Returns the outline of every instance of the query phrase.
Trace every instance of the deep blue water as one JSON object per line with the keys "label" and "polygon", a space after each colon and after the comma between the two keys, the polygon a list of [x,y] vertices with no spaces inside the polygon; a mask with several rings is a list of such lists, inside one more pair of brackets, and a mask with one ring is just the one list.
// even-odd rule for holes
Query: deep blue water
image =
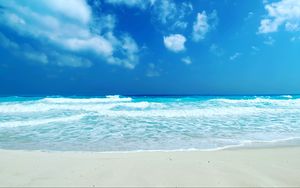
{"label": "deep blue water", "polygon": [[196,149],[205,150],[264,143],[271,143],[275,145],[284,140],[294,141],[300,138],[300,96],[290,96],[240,96],[224,97],[201,96],[153,97],[147,96],[132,97],[112,96],[88,98],[80,97],[0,97],[0,148],[7,149],[42,150],[77,151],[126,151],[149,150],[179,150]]}

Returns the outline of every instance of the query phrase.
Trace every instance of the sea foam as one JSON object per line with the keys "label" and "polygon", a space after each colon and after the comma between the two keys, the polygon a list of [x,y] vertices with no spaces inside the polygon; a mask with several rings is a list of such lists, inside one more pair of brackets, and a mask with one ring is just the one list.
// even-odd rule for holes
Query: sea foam
{"label": "sea foam", "polygon": [[74,97],[70,98],[64,97],[28,98],[0,98],[0,148],[15,149],[72,150],[117,151],[154,150],[180,150],[191,149],[212,150],[236,146],[242,146],[248,143],[274,143],[300,137],[300,96],[226,97],[136,97],[107,96],[105,97],[82,98]]}

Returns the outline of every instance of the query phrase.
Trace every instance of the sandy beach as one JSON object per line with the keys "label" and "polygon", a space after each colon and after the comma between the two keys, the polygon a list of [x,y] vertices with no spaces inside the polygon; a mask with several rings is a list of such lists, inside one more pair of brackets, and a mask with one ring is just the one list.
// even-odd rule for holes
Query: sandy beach
{"label": "sandy beach", "polygon": [[284,187],[289,186],[300,186],[300,147],[283,147],[281,148],[272,148],[240,149],[204,152],[199,151],[181,152],[148,152],[126,153],[104,153],[82,152],[51,152],[29,151],[16,151],[0,150],[0,186],[83,186],[87,187],[100,186],[136,186],[140,187],[167,186],[189,187],[194,186],[276,186]]}

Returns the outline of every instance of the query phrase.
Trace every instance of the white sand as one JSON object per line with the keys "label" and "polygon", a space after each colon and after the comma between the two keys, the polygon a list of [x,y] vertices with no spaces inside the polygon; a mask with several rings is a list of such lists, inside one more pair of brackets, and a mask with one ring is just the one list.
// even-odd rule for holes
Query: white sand
{"label": "white sand", "polygon": [[296,186],[300,187],[300,147],[291,147],[288,148],[250,149],[217,151],[211,152],[152,152],[130,153],[87,153],[65,152],[42,152],[12,151],[0,150],[0,186],[144,186],[212,186]]}

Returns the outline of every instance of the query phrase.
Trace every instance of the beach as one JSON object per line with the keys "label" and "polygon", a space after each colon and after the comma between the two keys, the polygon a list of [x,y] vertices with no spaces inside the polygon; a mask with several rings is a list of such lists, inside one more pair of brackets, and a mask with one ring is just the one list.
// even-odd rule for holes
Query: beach
{"label": "beach", "polygon": [[247,187],[258,186],[268,187],[273,186],[283,187],[292,186],[300,187],[300,147],[273,147],[269,148],[251,148],[210,151],[139,152],[108,153],[94,152],[58,152],[3,150],[0,151],[0,186],[19,186],[23,187],[38,186],[40,187],[45,186],[49,187],[58,186],[62,187],[66,186],[103,187],[118,187],[122,186],[133,187],[151,187],[160,186],[164,187],[221,186],[243,186]]}
{"label": "beach", "polygon": [[0,98],[0,186],[9,187],[67,187],[172,187],[198,187],[202,186],[237,187],[275,187],[300,186],[300,103],[300,96],[234,96],[222,97],[218,96],[146,97],[105,96],[92,98],[88,97],[71,97],[8,97]]}

